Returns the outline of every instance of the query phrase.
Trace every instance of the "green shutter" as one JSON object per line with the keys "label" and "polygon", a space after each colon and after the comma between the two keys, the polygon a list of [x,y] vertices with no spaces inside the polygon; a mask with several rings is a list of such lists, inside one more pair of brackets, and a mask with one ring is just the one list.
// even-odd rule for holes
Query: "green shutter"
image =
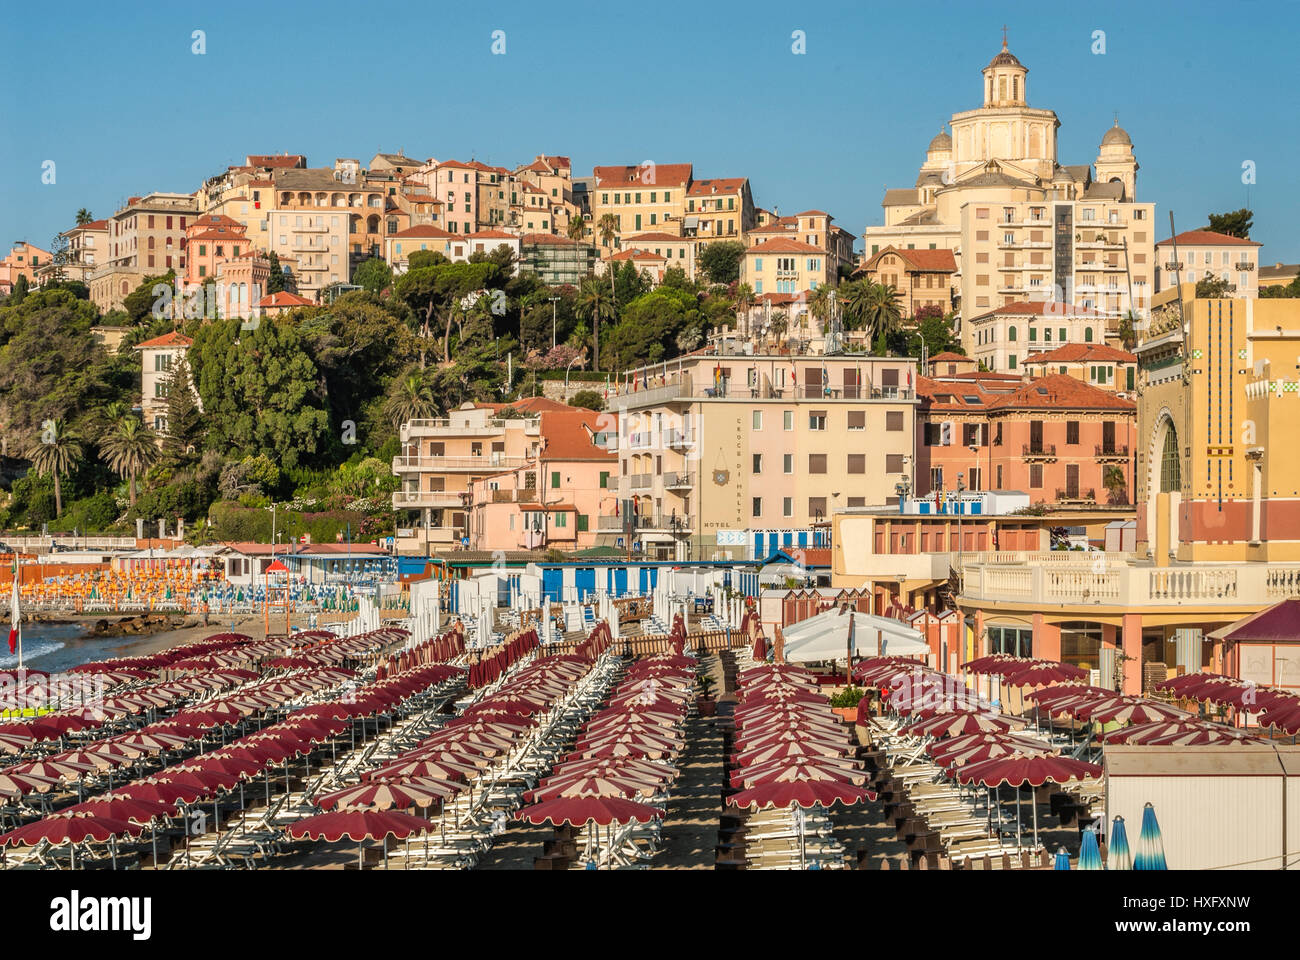
{"label": "green shutter", "polygon": [[560,485],[560,473],[556,471],[551,472],[551,489],[558,489]]}

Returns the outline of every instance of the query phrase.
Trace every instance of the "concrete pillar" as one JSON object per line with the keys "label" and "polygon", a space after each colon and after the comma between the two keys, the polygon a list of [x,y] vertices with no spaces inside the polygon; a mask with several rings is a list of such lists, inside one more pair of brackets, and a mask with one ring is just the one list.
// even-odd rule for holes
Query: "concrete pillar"
{"label": "concrete pillar", "polygon": [[[982,609],[976,609],[974,616],[974,649],[970,651],[973,655],[971,659],[987,655],[989,653],[987,640],[985,636],[984,615]],[[958,626],[958,642],[964,646],[960,651],[961,662],[965,661],[967,652],[964,648],[965,638],[964,617]]]}
{"label": "concrete pillar", "polygon": [[1122,634],[1123,654],[1134,659],[1124,661],[1124,680],[1122,692],[1126,694],[1137,694],[1141,693],[1142,677],[1142,614],[1126,614],[1123,619]]}
{"label": "concrete pillar", "polygon": [[1036,658],[1059,661],[1061,654],[1060,629],[1059,625],[1046,623],[1041,613],[1035,613],[1033,617],[1032,654]]}

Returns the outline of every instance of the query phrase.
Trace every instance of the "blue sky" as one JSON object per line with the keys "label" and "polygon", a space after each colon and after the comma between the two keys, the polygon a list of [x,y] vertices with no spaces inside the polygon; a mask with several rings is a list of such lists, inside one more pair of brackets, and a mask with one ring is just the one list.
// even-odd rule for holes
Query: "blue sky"
{"label": "blue sky", "polygon": [[[1107,3],[1061,8],[1034,3],[676,3],[449,4],[436,2],[106,4],[67,0],[61,5],[13,4],[1,24],[11,92],[0,104],[0,169],[6,188],[0,198],[0,244],[24,238],[45,247],[83,205],[102,218],[130,196],[155,190],[186,191],[250,153],[301,152],[317,167],[344,156],[368,161],[377,149],[514,166],[540,153],[568,154],[579,176],[598,163],[693,162],[696,176],[750,176],[756,202],[789,213],[821,207],[855,235],[880,220],[884,186],[911,186],[929,140],[953,112],[979,106],[982,68],[999,48],[1005,22],[1011,50],[1029,67],[1029,104],[1057,111],[1060,161],[1091,164],[1115,112],[1132,137],[1140,165],[1138,199],[1155,202],[1163,237],[1172,207],[1180,230],[1204,225],[1207,213],[1252,205],[1264,263],[1300,261],[1300,177],[1296,173],[1299,4],[1253,2]],[[491,54],[493,30],[505,30],[506,55]],[[193,30],[206,31],[206,54],[191,53]],[[45,160],[56,162],[56,183],[40,182]],[[794,30],[806,35],[806,54],[791,53]],[[1255,163],[1256,184],[1242,184],[1242,163]],[[1106,54],[1092,53],[1095,30],[1105,31]]]}

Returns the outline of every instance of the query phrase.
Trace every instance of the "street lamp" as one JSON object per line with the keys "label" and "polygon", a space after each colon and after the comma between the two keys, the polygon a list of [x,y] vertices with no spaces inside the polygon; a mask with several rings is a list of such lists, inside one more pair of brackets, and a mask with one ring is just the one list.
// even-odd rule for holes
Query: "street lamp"
{"label": "street lamp", "polygon": [[572,359],[566,367],[565,375],[564,398],[565,402],[568,402],[569,396],[569,373],[573,364],[581,361],[585,363],[585,348],[584,351]]}

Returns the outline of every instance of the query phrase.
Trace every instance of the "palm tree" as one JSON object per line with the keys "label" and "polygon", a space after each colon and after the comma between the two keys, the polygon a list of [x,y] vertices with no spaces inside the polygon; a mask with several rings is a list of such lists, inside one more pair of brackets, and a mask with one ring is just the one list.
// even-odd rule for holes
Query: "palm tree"
{"label": "palm tree", "polygon": [[68,431],[64,419],[60,419],[46,421],[41,440],[28,451],[27,456],[39,476],[53,475],[56,504],[56,518],[61,515],[61,476],[72,472],[84,454],[80,442]]}
{"label": "palm tree", "polygon": [[[604,246],[610,247],[619,231],[619,225],[617,217],[611,213],[604,213],[596,225]],[[614,270],[606,260],[606,268],[610,278],[611,294],[616,298],[614,283]]]}
{"label": "palm tree", "polygon": [[402,424],[417,419],[427,418],[435,411],[436,405],[429,387],[418,372],[410,371],[398,382],[397,386],[385,403],[385,414],[396,429],[400,430]]}
{"label": "palm tree", "polygon": [[583,279],[578,292],[577,310],[580,316],[589,321],[593,331],[594,356],[594,369],[600,370],[600,325],[602,321],[612,322],[615,316],[615,308],[613,296],[605,297],[602,283],[593,275]]}
{"label": "palm tree", "polygon": [[146,471],[158,457],[158,447],[148,428],[137,417],[129,417],[121,420],[111,432],[105,436],[101,443],[101,451],[104,455],[110,468],[129,481],[129,504],[134,507],[136,500],[136,486],[138,476]]}
{"label": "palm tree", "polygon": [[840,293],[839,298],[846,329],[866,329],[868,321],[867,304],[872,282],[864,278],[844,282],[839,289]]}
{"label": "palm tree", "polygon": [[743,320],[744,335],[748,338],[750,325],[750,312],[756,300],[753,288],[750,284],[742,282],[735,287],[734,305],[737,312]]}
{"label": "palm tree", "polygon": [[901,309],[898,290],[891,285],[874,283],[866,295],[866,311],[868,326],[878,343],[891,337],[901,329],[902,323]]}
{"label": "palm tree", "polygon": [[809,311],[820,323],[824,332],[827,328],[831,315],[835,288],[827,284],[821,284],[813,293],[809,301]]}
{"label": "palm tree", "polygon": [[92,222],[94,218],[90,211],[85,208],[80,208],[77,212],[75,218],[75,222],[77,226],[83,226]]}
{"label": "palm tree", "polygon": [[570,220],[567,229],[567,235],[569,239],[579,242],[582,240],[585,230],[585,222],[581,215],[575,215]]}

